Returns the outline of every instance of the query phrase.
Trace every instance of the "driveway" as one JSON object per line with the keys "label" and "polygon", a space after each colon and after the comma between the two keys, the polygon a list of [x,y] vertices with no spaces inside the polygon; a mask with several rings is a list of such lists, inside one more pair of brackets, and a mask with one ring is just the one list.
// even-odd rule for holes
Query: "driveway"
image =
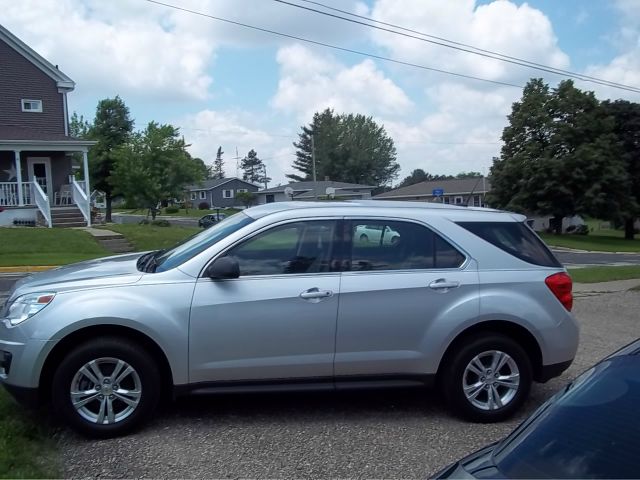
{"label": "driveway", "polygon": [[557,389],[596,361],[626,344],[638,335],[639,292],[622,292],[603,294],[593,293],[576,297],[575,312],[582,325],[581,345],[575,362],[563,376],[543,385],[534,385],[531,398],[520,415],[509,422],[491,425],[470,424],[451,417],[433,392],[418,390],[332,394],[245,395],[188,398],[164,407],[142,431],[128,437],[101,441],[86,440],[64,429],[55,434],[61,451],[64,477],[182,477],[186,478],[219,477],[348,477],[423,478],[445,465],[487,443],[500,439]]}

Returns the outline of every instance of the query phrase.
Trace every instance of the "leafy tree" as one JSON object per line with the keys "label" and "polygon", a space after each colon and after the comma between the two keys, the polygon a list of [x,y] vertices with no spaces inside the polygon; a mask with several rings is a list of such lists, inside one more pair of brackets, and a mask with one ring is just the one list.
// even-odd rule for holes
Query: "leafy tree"
{"label": "leafy tree", "polygon": [[91,138],[98,143],[90,150],[90,167],[92,179],[92,185],[97,189],[105,192],[106,213],[105,218],[106,222],[111,222],[112,201],[114,186],[111,179],[116,158],[115,151],[126,143],[130,139],[133,128],[134,122],[130,117],[129,109],[118,95],[112,99],[103,99],[97,104],[96,115],[90,133]]}
{"label": "leafy tree", "polygon": [[224,153],[221,146],[219,146],[213,166],[211,174],[211,179],[221,179],[225,178],[224,167],[224,161],[222,156]]}
{"label": "leafy tree", "polygon": [[604,114],[592,92],[583,92],[576,88],[571,81],[563,81],[551,92],[541,79],[532,79],[525,87],[521,101],[514,103],[509,117],[509,125],[504,129],[502,138],[504,142],[500,158],[495,160],[491,170],[492,190],[488,195],[488,202],[498,207],[524,212],[531,212],[553,216],[556,233],[561,233],[561,222],[563,217],[578,214],[588,214],[602,218],[611,218],[620,208],[625,199],[619,188],[627,184],[623,164],[614,153],[615,139],[612,120]]}
{"label": "leafy tree", "polygon": [[458,173],[455,177],[456,179],[460,179],[475,178],[482,177],[482,173],[474,171],[464,172],[465,171]]}
{"label": "leafy tree", "polygon": [[258,184],[267,184],[271,179],[266,176],[266,168],[262,160],[257,156],[257,152],[255,150],[251,149],[245,157],[241,161],[240,167],[243,171],[243,180]]}
{"label": "leafy tree", "polygon": [[414,169],[411,174],[405,177],[397,186],[397,188],[400,188],[412,185],[426,181],[430,181],[433,180],[433,176],[427,173],[422,169]]}
{"label": "leafy tree", "polygon": [[384,127],[379,125],[370,117],[358,114],[349,114],[335,115],[331,108],[315,114],[309,126],[302,126],[298,142],[293,142],[296,149],[296,159],[292,166],[301,174],[291,174],[286,177],[299,181],[313,179],[312,137],[315,149],[316,179],[329,179],[339,181],[380,186],[387,184],[397,177],[400,167],[396,160],[396,151],[393,140],[389,137]]}
{"label": "leafy tree", "polygon": [[622,160],[629,179],[627,186],[627,199],[620,210],[620,219],[624,223],[625,239],[634,239],[634,223],[640,214],[640,104],[622,100],[615,101],[606,101],[601,104],[604,113],[612,118],[614,122],[613,132],[616,136],[616,147]]}
{"label": "leafy tree", "polygon": [[85,139],[89,138],[92,127],[91,123],[85,119],[82,115],[78,116],[78,114],[74,111],[71,117],[69,124],[69,135],[74,138]]}
{"label": "leafy tree", "polygon": [[236,194],[236,198],[247,208],[251,206],[255,203],[257,199],[257,195],[253,192],[247,192],[249,191],[245,192],[240,192]]}
{"label": "leafy tree", "polygon": [[196,183],[204,178],[203,162],[193,158],[186,152],[184,140],[180,137],[178,129],[170,125],[160,125],[151,121],[144,131],[135,133],[127,144],[121,146],[114,152],[116,160],[113,176],[113,180],[118,192],[123,194],[127,199],[133,199],[150,208],[154,219],[157,205],[163,200],[182,197],[186,185]]}

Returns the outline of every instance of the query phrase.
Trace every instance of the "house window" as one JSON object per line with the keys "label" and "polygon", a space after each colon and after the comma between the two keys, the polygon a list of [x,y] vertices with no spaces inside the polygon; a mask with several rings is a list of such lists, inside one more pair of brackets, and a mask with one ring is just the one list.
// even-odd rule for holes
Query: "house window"
{"label": "house window", "polygon": [[456,196],[455,199],[455,203],[456,205],[460,205],[463,204],[463,197],[459,196]]}
{"label": "house window", "polygon": [[474,198],[473,203],[474,201],[474,206],[479,207],[481,206],[481,202],[480,197],[479,195],[475,195]]}
{"label": "house window", "polygon": [[228,199],[230,199],[234,197],[234,195],[233,190],[223,190],[223,198]]}
{"label": "house window", "polygon": [[191,192],[191,200],[196,200],[197,196],[196,192]]}
{"label": "house window", "polygon": [[444,197],[444,203],[446,204],[450,204],[450,197]]}
{"label": "house window", "polygon": [[28,99],[22,99],[22,111],[25,112],[41,112],[43,111],[42,106],[42,101],[40,100]]}
{"label": "house window", "polygon": [[244,193],[248,191],[247,189],[237,189],[236,192],[239,193]]}
{"label": "house window", "polygon": [[200,199],[202,200],[206,199],[206,193],[207,192],[203,191],[198,192],[200,193]]}

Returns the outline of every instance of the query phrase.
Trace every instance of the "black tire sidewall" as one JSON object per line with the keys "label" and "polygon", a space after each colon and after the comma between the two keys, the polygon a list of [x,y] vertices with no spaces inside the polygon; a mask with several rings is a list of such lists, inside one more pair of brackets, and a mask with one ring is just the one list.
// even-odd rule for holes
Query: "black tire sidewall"
{"label": "black tire sidewall", "polygon": [[[446,400],[455,413],[468,420],[476,422],[488,423],[502,421],[512,416],[522,405],[526,400],[529,394],[532,382],[532,371],[531,362],[525,350],[514,340],[504,335],[498,334],[483,334],[464,343],[450,358],[449,363],[446,367],[441,382]],[[477,355],[488,350],[498,350],[508,354],[515,361],[519,371],[520,379],[519,389],[511,402],[504,407],[493,411],[482,410],[472,405],[465,396],[462,385],[463,376],[466,368],[470,361]]]}
{"label": "black tire sidewall", "polygon": [[[54,410],[71,427],[78,432],[86,436],[96,438],[107,438],[122,435],[130,432],[149,419],[157,406],[160,394],[160,376],[158,369],[151,356],[142,348],[138,345],[125,339],[113,338],[104,338],[86,342],[72,351],[63,359],[54,375],[52,389],[52,402]],[[81,417],[71,403],[69,393],[73,378],[80,368],[88,362],[92,360],[105,357],[111,357],[123,360],[134,368],[139,376],[142,387],[142,394],[138,406],[130,416],[120,422],[110,425],[99,425],[90,422]]]}

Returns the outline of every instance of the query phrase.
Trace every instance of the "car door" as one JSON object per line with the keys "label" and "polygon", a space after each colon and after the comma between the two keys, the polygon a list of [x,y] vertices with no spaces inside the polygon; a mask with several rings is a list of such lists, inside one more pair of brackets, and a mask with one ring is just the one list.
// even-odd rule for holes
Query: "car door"
{"label": "car door", "polygon": [[331,264],[338,221],[334,219],[294,221],[270,227],[232,247],[222,254],[236,260],[240,267],[240,278],[226,280],[198,279],[193,298],[190,325],[190,379],[191,383],[202,382],[309,379],[332,380],[340,275],[339,271],[332,271]]}
{"label": "car door", "polygon": [[[474,318],[478,315],[478,276],[475,262],[470,260],[457,248],[425,225],[409,221],[364,218],[347,220],[345,224],[347,242],[345,249],[347,271],[343,272],[341,283],[336,346],[335,367],[336,381],[342,376],[412,375],[429,373],[436,370],[429,357],[433,350],[430,327],[443,318],[452,325],[463,319]],[[359,238],[365,225],[384,233],[376,243]]]}

